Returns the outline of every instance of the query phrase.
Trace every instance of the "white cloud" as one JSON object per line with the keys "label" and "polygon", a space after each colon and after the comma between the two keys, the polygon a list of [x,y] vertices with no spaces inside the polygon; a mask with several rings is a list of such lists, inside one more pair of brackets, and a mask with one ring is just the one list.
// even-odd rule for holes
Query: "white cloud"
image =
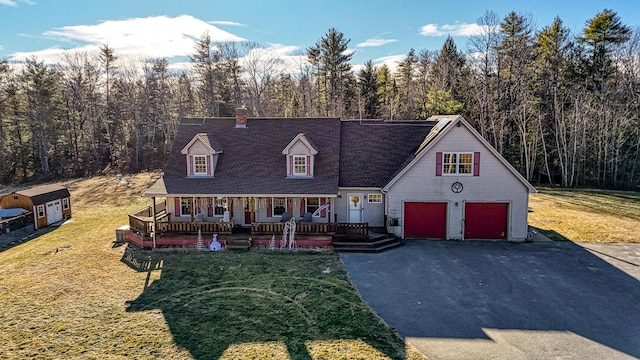
{"label": "white cloud", "polygon": [[279,64],[277,65],[279,72],[288,73],[295,73],[300,72],[300,67],[308,62],[306,54],[300,54],[300,47],[280,44],[270,44],[266,47],[256,48],[251,49],[249,53],[244,58],[240,59],[240,65],[244,64],[249,61],[255,61],[255,59],[262,59],[266,61],[269,59],[279,59]]}
{"label": "white cloud", "polygon": [[[390,55],[381,57],[372,60],[376,68],[380,68],[381,66],[386,65],[392,73],[396,71],[398,67],[398,63],[402,61],[406,58],[406,55]],[[366,66],[363,64],[353,64],[352,67],[352,72],[357,74]]]}
{"label": "white cloud", "polygon": [[356,47],[376,47],[384,45],[395,42],[398,40],[396,39],[384,39],[376,37],[377,38],[371,38],[364,41],[356,45]]}
{"label": "white cloud", "polygon": [[421,27],[420,35],[425,36],[442,36],[443,34],[438,28],[437,24],[428,24]]}
{"label": "white cloud", "polygon": [[398,63],[402,61],[406,58],[406,54],[404,55],[390,55],[374,59],[374,63],[377,65],[387,65],[391,72],[395,72],[398,66]]}
{"label": "white cloud", "polygon": [[246,24],[238,23],[239,22],[225,21],[209,21],[208,23],[213,25],[228,26],[234,26],[243,27],[247,26]]}
{"label": "white cloud", "polygon": [[352,56],[354,55],[356,51],[353,49],[347,49],[342,52],[342,55],[348,56]]}
{"label": "white cloud", "polygon": [[[10,6],[13,7],[17,7],[18,5],[16,1],[14,0],[0,0],[0,5]],[[21,2],[31,5],[35,5],[35,2],[31,0],[21,0]]]}
{"label": "white cloud", "polygon": [[421,27],[420,35],[430,37],[437,37],[446,35],[457,36],[474,36],[479,35],[487,31],[485,29],[483,26],[476,24],[458,23],[453,24],[447,24],[440,26],[437,24],[427,24]]}
{"label": "white cloud", "polygon": [[193,53],[194,43],[204,32],[208,31],[212,41],[245,41],[242,38],[188,15],[171,18],[162,16],[121,20],[108,20],[95,25],[83,25],[67,26],[45,32],[44,36],[70,45],[66,50],[58,46],[39,51],[15,53],[11,55],[13,60],[20,61],[32,56],[36,57],[48,63],[54,63],[60,60],[64,52],[72,50],[91,52],[106,44],[115,50],[116,55],[135,55],[154,58],[170,58],[178,56],[186,56]]}

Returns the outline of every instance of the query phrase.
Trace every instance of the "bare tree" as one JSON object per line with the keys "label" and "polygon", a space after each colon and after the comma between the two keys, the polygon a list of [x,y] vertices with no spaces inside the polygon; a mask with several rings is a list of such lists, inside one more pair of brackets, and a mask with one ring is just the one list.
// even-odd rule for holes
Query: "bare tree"
{"label": "bare tree", "polygon": [[248,50],[246,56],[243,60],[243,67],[247,78],[246,84],[249,108],[254,115],[261,116],[265,116],[267,107],[273,93],[272,89],[276,82],[279,74],[283,72],[284,68],[284,62],[281,57],[276,54],[265,49],[256,43],[247,43]]}

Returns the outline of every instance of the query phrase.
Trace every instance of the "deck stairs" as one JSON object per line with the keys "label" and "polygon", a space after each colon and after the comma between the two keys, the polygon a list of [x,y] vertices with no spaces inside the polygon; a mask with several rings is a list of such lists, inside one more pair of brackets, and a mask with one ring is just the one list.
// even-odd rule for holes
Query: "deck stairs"
{"label": "deck stairs", "polygon": [[251,246],[251,240],[247,239],[230,239],[226,241],[226,249],[229,250],[241,250],[246,251],[250,250]]}
{"label": "deck stairs", "polygon": [[382,252],[394,248],[403,244],[402,240],[399,238],[389,234],[380,234],[372,233],[366,238],[349,238],[347,237],[343,238],[335,237],[332,244],[335,252]]}

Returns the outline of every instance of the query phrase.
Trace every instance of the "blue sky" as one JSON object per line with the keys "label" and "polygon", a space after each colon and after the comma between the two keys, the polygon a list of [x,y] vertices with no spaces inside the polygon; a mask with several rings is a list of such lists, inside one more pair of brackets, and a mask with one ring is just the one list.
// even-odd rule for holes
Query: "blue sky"
{"label": "blue sky", "polygon": [[166,57],[176,64],[192,51],[194,42],[206,29],[214,40],[248,40],[257,42],[283,57],[299,55],[307,48],[314,45],[332,26],[344,33],[354,54],[352,64],[361,64],[370,59],[377,63],[392,63],[405,56],[410,49],[423,50],[439,50],[448,34],[452,35],[459,49],[466,50],[468,37],[473,34],[475,22],[488,10],[494,11],[501,20],[510,10],[530,15],[538,29],[550,24],[556,15],[577,35],[583,28],[586,20],[606,7],[616,11],[624,23],[635,29],[640,25],[640,2],[633,0],[610,0],[606,1],[586,0],[500,0],[496,1],[412,0],[377,1],[373,0],[312,1],[256,0],[200,0],[196,1],[184,0],[0,0],[0,59],[19,61],[34,55],[46,62],[59,62],[64,52],[74,48],[91,52],[106,42],[121,55],[139,54],[148,57]]}

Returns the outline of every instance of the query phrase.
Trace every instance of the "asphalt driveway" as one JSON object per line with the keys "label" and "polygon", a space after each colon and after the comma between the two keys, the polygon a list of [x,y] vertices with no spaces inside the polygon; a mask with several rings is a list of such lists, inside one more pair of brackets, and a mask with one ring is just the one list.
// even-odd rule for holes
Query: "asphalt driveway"
{"label": "asphalt driveway", "polygon": [[423,241],[413,240],[401,247],[377,254],[341,253],[340,258],[364,300],[390,325],[396,328],[400,335],[430,359],[631,359],[640,357],[640,244],[578,244],[567,242],[549,242],[517,243],[484,241]]}

